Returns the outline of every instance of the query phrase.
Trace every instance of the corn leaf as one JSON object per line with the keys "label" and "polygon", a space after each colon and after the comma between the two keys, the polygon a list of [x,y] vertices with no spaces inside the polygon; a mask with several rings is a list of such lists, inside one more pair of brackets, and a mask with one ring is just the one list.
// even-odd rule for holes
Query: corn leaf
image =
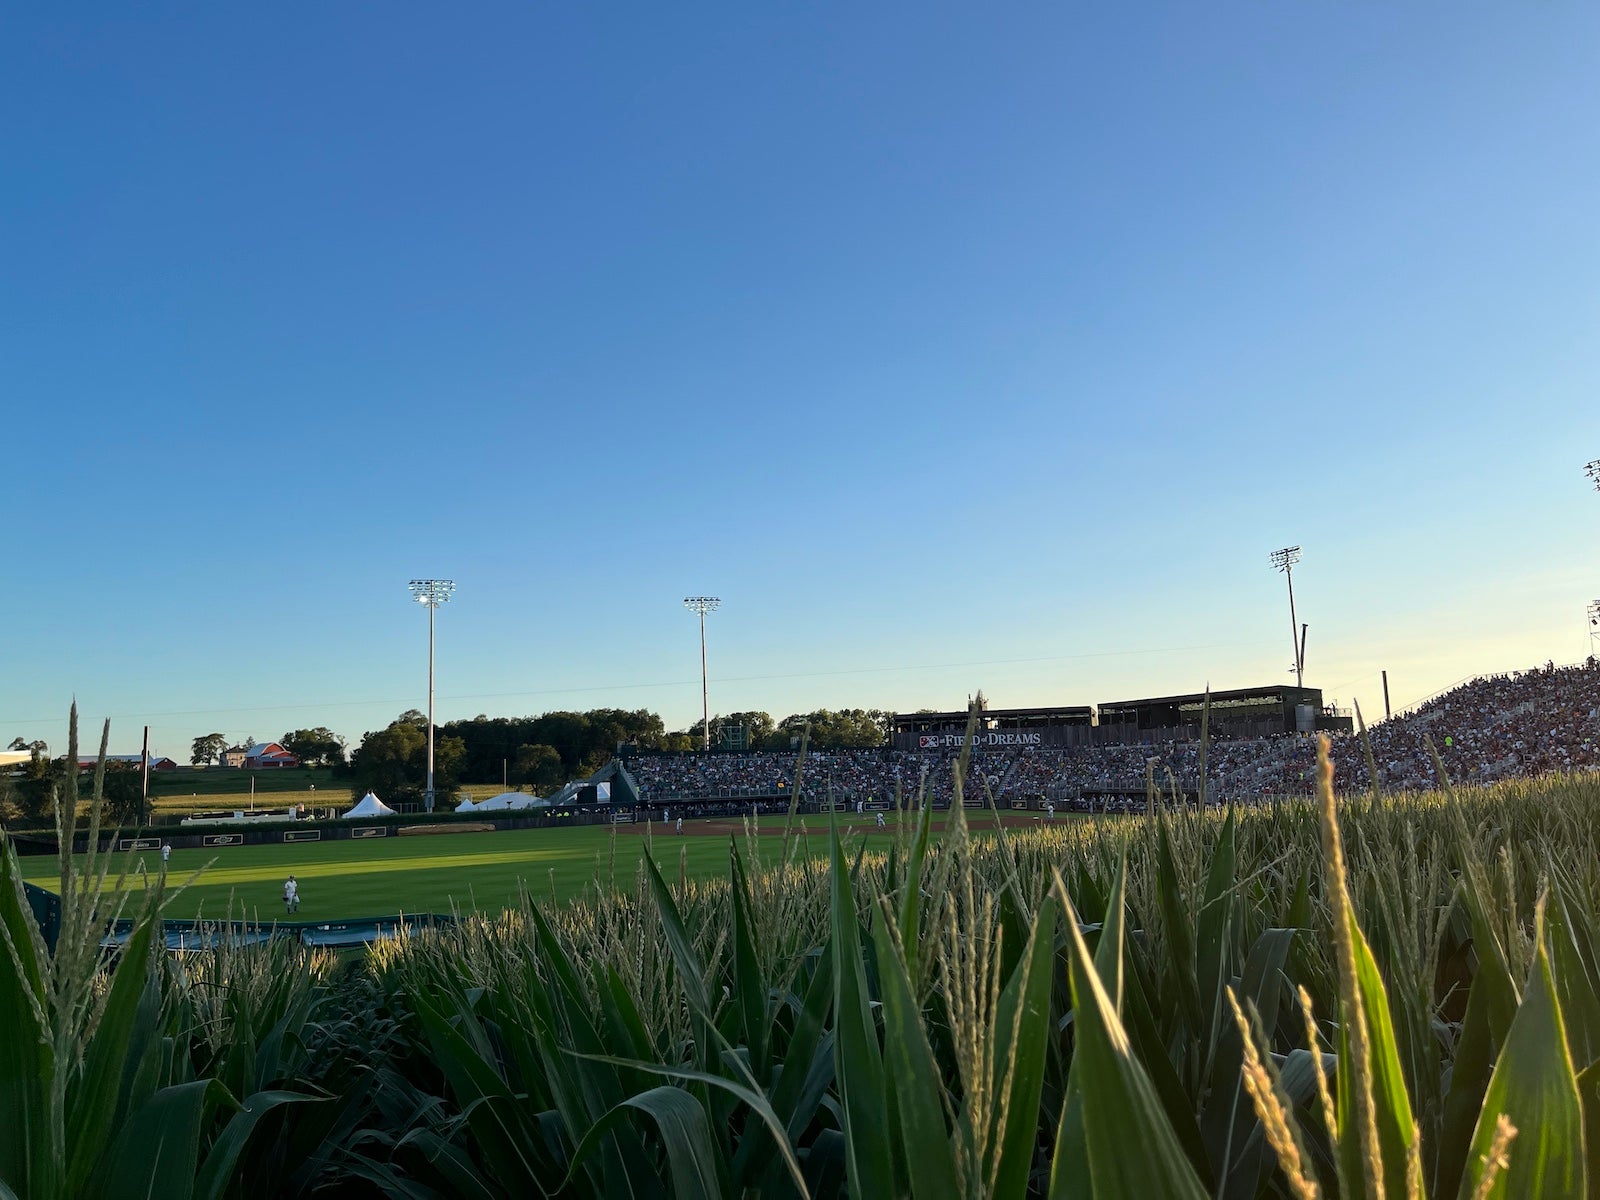
{"label": "corn leaf", "polygon": [[0,848],[0,970],[0,1094],[0,1166],[0,1181],[25,1194],[46,1182],[32,1178],[31,1163],[48,1161],[48,1140],[43,1125],[47,1092],[53,1071],[40,1022],[44,993],[33,918],[24,896],[19,867],[9,843]]}
{"label": "corn leaf", "polygon": [[956,1166],[941,1100],[944,1091],[939,1071],[926,1035],[922,1011],[915,998],[903,953],[889,925],[887,903],[873,931],[883,1000],[885,1060],[889,1085],[894,1094],[898,1139],[902,1146],[912,1194],[920,1200],[958,1200]]}
{"label": "corn leaf", "polygon": [[[1406,1196],[1409,1147],[1416,1130],[1394,1033],[1386,990],[1369,947],[1352,911],[1348,923],[1356,960],[1356,981],[1367,1027],[1369,1061],[1363,1066],[1370,1076],[1377,1130],[1380,1174],[1386,1196]],[[1346,1180],[1354,1196],[1364,1196],[1363,1147],[1356,1099],[1357,1083],[1356,1066],[1349,1043],[1347,1018],[1339,1030],[1338,1114],[1341,1136],[1341,1154]]]}
{"label": "corn leaf", "polygon": [[617,1123],[637,1112],[649,1117],[658,1130],[660,1144],[667,1157],[672,1196],[685,1200],[712,1200],[727,1194],[721,1157],[716,1150],[703,1105],[683,1089],[666,1085],[629,1097],[600,1117],[575,1150],[571,1166],[574,1173]]}
{"label": "corn leaf", "polygon": [[[1149,1200],[1160,1196],[1172,1200],[1205,1200],[1206,1192],[1177,1139],[1146,1073],[1133,1055],[1124,1030],[1080,934],[1075,912],[1058,879],[1057,893],[1065,907],[1076,1038],[1073,1071],[1081,1090],[1084,1139],[1095,1200]],[[1130,1131],[1138,1131],[1138,1148],[1129,1147]]]}
{"label": "corn leaf", "polygon": [[882,1131],[890,1127],[885,1076],[878,1039],[871,1012],[850,874],[846,870],[836,828],[832,835],[831,914],[831,938],[835,992],[835,1071],[843,1114],[848,1176],[852,1193],[861,1196],[888,1196],[896,1194],[891,1155]]}
{"label": "corn leaf", "polygon": [[1052,967],[1055,951],[1055,907],[1046,903],[1039,908],[1019,963],[1001,992],[994,1022],[995,1052],[998,1076],[995,1092],[1001,1097],[989,1138],[990,1160],[986,1165],[995,1196],[1020,1195],[1026,1190],[1039,1124],[1039,1109],[1050,1029]]}
{"label": "corn leaf", "polygon": [[734,920],[734,981],[739,1019],[749,1053],[751,1068],[758,1080],[765,1083],[769,1075],[767,1039],[769,1021],[767,998],[770,990],[762,976],[755,949],[750,912],[749,886],[736,842],[730,837],[730,889]]}
{"label": "corn leaf", "polygon": [[1584,1119],[1578,1086],[1567,1049],[1563,1022],[1548,958],[1541,938],[1520,1004],[1490,1080],[1471,1149],[1461,1195],[1472,1197],[1500,1117],[1506,1116],[1518,1132],[1510,1147],[1509,1167],[1497,1175],[1488,1194],[1494,1200],[1544,1200],[1555,1197],[1581,1197],[1586,1191]]}
{"label": "corn leaf", "polygon": [[114,1164],[101,1193],[107,1200],[135,1200],[159,1196],[166,1200],[186,1200],[193,1195],[203,1128],[214,1107],[238,1105],[217,1080],[208,1078],[161,1089],[131,1115],[110,1148],[110,1161]]}
{"label": "corn leaf", "polygon": [[311,1102],[325,1102],[321,1097],[285,1090],[268,1090],[252,1094],[243,1103],[241,1110],[235,1113],[210,1147],[195,1181],[194,1194],[202,1200],[213,1200],[224,1195],[233,1179],[235,1167],[262,1117],[284,1105]]}

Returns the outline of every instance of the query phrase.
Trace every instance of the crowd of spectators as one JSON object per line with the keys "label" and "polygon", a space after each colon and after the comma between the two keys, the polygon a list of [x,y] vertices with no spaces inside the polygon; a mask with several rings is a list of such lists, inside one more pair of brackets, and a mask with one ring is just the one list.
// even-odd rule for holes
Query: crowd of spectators
{"label": "crowd of spectators", "polygon": [[[1387,790],[1426,789],[1439,783],[1425,739],[1431,737],[1452,782],[1479,783],[1556,771],[1600,770],[1600,665],[1592,659],[1578,667],[1554,667],[1474,679],[1374,727],[1368,733],[1380,781]],[[1051,801],[1071,807],[1094,807],[1142,794],[1151,775],[1163,792],[1198,790],[1201,748],[1194,742],[1159,742],[1055,748],[1027,747],[975,751],[966,789],[969,800],[992,794],[999,800]],[[909,806],[924,798],[940,806],[952,800],[957,750],[914,752],[872,749],[811,752],[804,763],[803,799],[852,805],[900,801]],[[640,756],[628,764],[646,803],[792,796],[796,756],[776,753]],[[1268,737],[1213,740],[1207,749],[1207,792],[1212,798],[1248,800],[1311,790],[1316,750],[1311,738],[1286,734]],[[1370,783],[1365,754],[1355,734],[1335,738],[1336,787],[1358,791]]]}
{"label": "crowd of spectators", "polygon": [[[1378,778],[1386,790],[1420,790],[1440,784],[1428,743],[1430,739],[1450,782],[1476,784],[1556,772],[1600,770],[1600,664],[1592,659],[1576,667],[1547,666],[1529,671],[1478,678],[1437,696],[1401,717],[1375,725],[1368,733]],[[1314,768],[1314,748],[1293,743],[1270,766],[1260,785],[1272,791],[1308,791]],[[1336,786],[1344,790],[1367,787],[1371,777],[1359,739],[1345,737],[1335,746]]]}

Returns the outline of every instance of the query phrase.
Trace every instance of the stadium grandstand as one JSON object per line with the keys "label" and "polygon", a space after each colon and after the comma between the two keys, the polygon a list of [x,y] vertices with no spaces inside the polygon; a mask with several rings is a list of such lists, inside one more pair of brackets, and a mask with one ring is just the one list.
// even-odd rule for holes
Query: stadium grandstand
{"label": "stadium grandstand", "polygon": [[[1092,808],[1142,803],[1151,778],[1166,792],[1199,793],[1202,693],[1074,707],[982,710],[975,721],[968,803],[993,801],[1004,807]],[[1440,783],[1425,740],[1431,737],[1450,781],[1475,784],[1552,772],[1600,770],[1600,665],[1593,658],[1578,666],[1544,668],[1471,680],[1369,729],[1378,779],[1387,790],[1424,790]],[[1275,686],[1212,693],[1205,773],[1208,799],[1245,801],[1310,792],[1315,758],[1313,731],[1333,737],[1337,787],[1345,791],[1367,788],[1370,774],[1349,713],[1325,706],[1317,689]],[[967,712],[925,712],[895,715],[887,748],[810,753],[798,784],[804,801],[868,808],[912,803],[923,795],[936,806],[951,803],[955,762],[965,739]],[[695,753],[636,756],[625,763],[646,807],[739,810],[786,807],[797,785],[795,756],[781,753]]]}

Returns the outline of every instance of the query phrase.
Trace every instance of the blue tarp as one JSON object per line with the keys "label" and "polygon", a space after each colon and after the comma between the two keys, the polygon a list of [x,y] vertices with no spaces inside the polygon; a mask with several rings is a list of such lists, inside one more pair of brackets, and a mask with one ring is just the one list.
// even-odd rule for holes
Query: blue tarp
{"label": "blue tarp", "polygon": [[[255,945],[279,938],[295,939],[305,945],[336,949],[366,946],[398,936],[402,931],[413,932],[430,927],[447,927],[455,924],[455,917],[447,915],[422,914],[392,916],[328,922],[275,922],[270,924],[182,920],[164,920],[163,927],[167,949],[176,952],[193,952],[207,950],[222,942],[238,945]],[[132,932],[134,922],[122,919],[102,941],[102,947],[113,948],[123,945]]]}

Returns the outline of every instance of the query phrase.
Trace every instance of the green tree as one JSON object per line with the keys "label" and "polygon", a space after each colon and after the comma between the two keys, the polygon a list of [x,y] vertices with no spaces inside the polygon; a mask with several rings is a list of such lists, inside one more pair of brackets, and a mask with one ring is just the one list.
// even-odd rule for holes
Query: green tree
{"label": "green tree", "polygon": [[[776,727],[772,716],[762,710],[713,715],[711,719],[711,746],[716,747],[729,744],[751,750],[763,748],[772,740]],[[687,733],[694,746],[701,746],[705,724],[703,720],[694,723]]]}
{"label": "green tree", "polygon": [[105,814],[110,823],[124,827],[133,827],[144,823],[148,818],[148,808],[143,792],[143,771],[139,766],[125,763],[108,763],[104,783]]}
{"label": "green tree", "polygon": [[[426,783],[427,739],[425,726],[419,726],[402,716],[383,730],[367,733],[350,758],[351,793],[357,797],[370,789],[387,803],[417,804],[423,802]],[[459,772],[466,755],[465,742],[457,736],[435,736],[435,794],[439,803],[453,799],[459,788]]]}
{"label": "green tree", "polygon": [[345,740],[324,726],[310,729],[299,729],[284,734],[280,741],[281,745],[299,758],[305,766],[339,766],[345,762],[346,746]]}
{"label": "green tree", "polygon": [[53,801],[65,770],[65,763],[50,760],[44,742],[37,742],[25,747],[31,751],[30,759],[22,765],[16,777],[11,781],[10,804],[20,822],[29,825],[46,822],[51,814]]}
{"label": "green tree", "polygon": [[227,747],[227,741],[223,734],[214,732],[194,739],[192,743],[191,765],[199,765],[208,764],[216,760]]}
{"label": "green tree", "polygon": [[820,750],[876,748],[888,744],[893,714],[880,710],[851,709],[835,710],[820,709],[810,713],[794,714],[780,722],[778,728],[785,737],[797,736],[809,725],[810,747]]}
{"label": "green tree", "polygon": [[517,783],[530,785],[537,793],[546,794],[559,788],[566,780],[567,774],[560,755],[553,747],[543,744],[524,744],[517,749],[514,767],[514,778]]}

